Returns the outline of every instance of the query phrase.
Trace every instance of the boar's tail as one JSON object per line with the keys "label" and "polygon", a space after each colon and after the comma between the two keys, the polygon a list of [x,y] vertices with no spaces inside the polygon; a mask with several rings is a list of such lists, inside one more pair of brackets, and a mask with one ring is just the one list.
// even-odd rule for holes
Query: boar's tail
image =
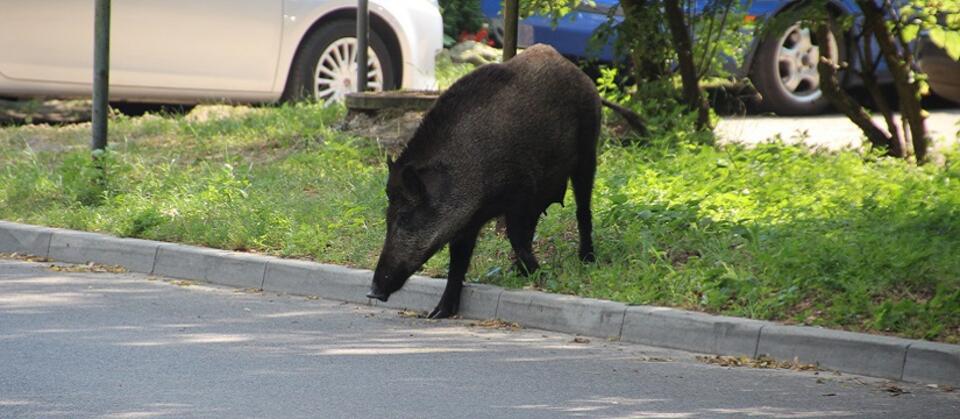
{"label": "boar's tail", "polygon": [[607,100],[608,99],[601,98],[602,104],[610,108],[626,120],[627,123],[639,134],[644,137],[648,136],[648,131],[641,117],[635,112],[627,108]]}

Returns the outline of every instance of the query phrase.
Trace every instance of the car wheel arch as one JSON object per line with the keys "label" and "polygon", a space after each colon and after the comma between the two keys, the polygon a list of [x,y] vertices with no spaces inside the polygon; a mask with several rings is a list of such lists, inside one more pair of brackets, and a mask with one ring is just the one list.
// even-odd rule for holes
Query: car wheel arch
{"label": "car wheel arch", "polygon": [[[402,85],[403,75],[403,50],[401,46],[394,27],[384,18],[371,11],[370,16],[370,30],[378,35],[384,43],[389,53],[393,59],[391,68],[394,72],[398,87]],[[284,82],[285,90],[290,88],[289,83],[290,74],[293,70],[293,63],[296,63],[302,52],[305,44],[312,34],[320,30],[327,24],[340,20],[356,21],[357,10],[353,8],[341,8],[329,12],[315,20],[300,38],[295,51],[288,65]],[[286,90],[283,97],[287,96]]]}

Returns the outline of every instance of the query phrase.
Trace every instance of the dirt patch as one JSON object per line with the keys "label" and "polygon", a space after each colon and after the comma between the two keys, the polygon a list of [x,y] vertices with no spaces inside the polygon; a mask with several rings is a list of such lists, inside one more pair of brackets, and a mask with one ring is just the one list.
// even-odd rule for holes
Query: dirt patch
{"label": "dirt patch", "polygon": [[376,141],[378,145],[386,150],[389,154],[398,155],[412,137],[419,126],[425,112],[413,111],[402,112],[388,110],[372,114],[357,112],[351,112],[344,120],[340,128],[346,134],[370,139]]}
{"label": "dirt patch", "polygon": [[88,100],[0,100],[0,125],[25,124],[56,124],[56,125],[77,123],[91,120],[92,103]]}

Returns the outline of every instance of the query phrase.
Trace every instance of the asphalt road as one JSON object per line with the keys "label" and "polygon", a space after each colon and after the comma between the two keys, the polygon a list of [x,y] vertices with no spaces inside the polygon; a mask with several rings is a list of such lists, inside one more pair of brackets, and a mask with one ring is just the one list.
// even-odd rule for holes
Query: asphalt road
{"label": "asphalt road", "polygon": [[576,342],[573,336],[536,330],[493,328],[470,320],[431,321],[403,316],[399,312],[315,299],[222,288],[132,274],[69,272],[35,263],[0,258],[0,417],[136,418],[147,417],[520,417],[524,418],[587,417],[722,417],[848,417],[935,418],[960,417],[960,391],[821,372],[724,367],[697,361],[693,354],[599,340]]}

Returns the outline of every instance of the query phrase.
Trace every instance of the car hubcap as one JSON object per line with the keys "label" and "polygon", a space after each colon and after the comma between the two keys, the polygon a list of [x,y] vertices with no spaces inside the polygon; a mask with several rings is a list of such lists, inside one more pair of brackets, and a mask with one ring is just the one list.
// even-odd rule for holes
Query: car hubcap
{"label": "car hubcap", "polygon": [[[319,58],[314,79],[314,95],[317,100],[342,102],[346,94],[356,91],[357,67],[357,47],[355,38],[341,38],[327,47]],[[383,73],[380,61],[372,49],[368,47],[368,58],[367,91],[383,91]]]}
{"label": "car hubcap", "polygon": [[[805,102],[813,101],[821,97],[821,92],[819,88],[819,75],[817,69],[820,51],[815,39],[809,28],[804,28],[796,24],[786,31],[779,41],[778,60],[777,66],[782,89],[796,101]],[[834,46],[833,51],[836,51],[835,40],[830,39]]]}

